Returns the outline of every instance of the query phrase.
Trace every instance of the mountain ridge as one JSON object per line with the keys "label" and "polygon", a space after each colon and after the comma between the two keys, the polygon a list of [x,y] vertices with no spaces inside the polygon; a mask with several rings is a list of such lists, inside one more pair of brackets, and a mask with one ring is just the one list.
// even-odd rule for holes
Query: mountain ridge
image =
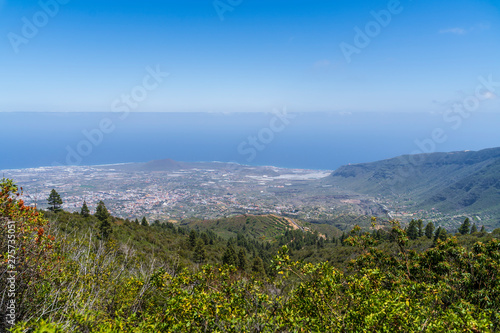
{"label": "mountain ridge", "polygon": [[468,212],[480,212],[494,214],[500,214],[500,148],[491,148],[478,151],[462,151],[446,153],[436,153],[412,155],[405,155],[375,162],[345,165],[334,171],[330,176],[323,180],[324,183],[333,184],[341,188],[373,196],[410,197],[417,202],[416,209],[427,209],[434,208],[445,211]]}

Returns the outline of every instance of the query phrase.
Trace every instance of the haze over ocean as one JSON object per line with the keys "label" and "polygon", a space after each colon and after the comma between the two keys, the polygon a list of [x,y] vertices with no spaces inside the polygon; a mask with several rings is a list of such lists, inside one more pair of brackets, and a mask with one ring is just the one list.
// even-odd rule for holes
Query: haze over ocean
{"label": "haze over ocean", "polygon": [[[435,151],[477,150],[500,145],[500,137],[498,130],[500,115],[496,113],[476,113],[465,119],[455,131],[456,122],[445,122],[442,114],[382,112],[326,113],[294,113],[290,110],[288,117],[271,113],[131,113],[122,121],[116,113],[0,113],[0,124],[3,124],[0,139],[4,143],[0,160],[0,169],[8,169],[58,165],[92,165],[131,162],[145,162],[150,160],[169,158],[180,161],[213,161],[236,162],[243,164],[332,170],[344,164],[368,162],[429,149],[430,145],[419,147],[416,141],[429,143],[433,130],[440,127],[447,139],[442,143],[435,143]],[[109,119],[111,129],[99,136],[95,131],[103,119]],[[86,137],[83,131],[93,133],[92,140]]]}
{"label": "haze over ocean", "polygon": [[[210,1],[178,0],[123,1],[0,0],[0,129],[0,169],[74,164],[87,165],[144,161],[167,158],[182,161],[231,161],[245,164],[333,170],[343,164],[373,161],[419,151],[416,140],[430,140],[435,129],[442,129],[442,135],[423,150],[438,151],[471,150],[500,146],[498,130],[500,103],[500,43],[500,8],[498,0],[436,1],[432,2],[403,0],[313,1],[296,0]],[[293,119],[274,119],[271,109],[284,107],[298,115]],[[125,120],[119,117],[125,110],[132,112]]]}

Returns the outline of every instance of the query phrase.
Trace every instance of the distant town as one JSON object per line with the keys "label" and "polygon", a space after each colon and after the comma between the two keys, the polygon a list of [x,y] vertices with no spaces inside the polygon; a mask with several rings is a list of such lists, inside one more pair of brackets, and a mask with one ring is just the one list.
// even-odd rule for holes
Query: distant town
{"label": "distant town", "polygon": [[[345,214],[378,216],[383,218],[407,221],[416,218],[431,220],[446,227],[451,227],[463,219],[462,215],[452,216],[433,209],[426,211],[412,209],[411,201],[388,198],[375,198],[345,191],[330,184],[325,184],[321,180],[330,175],[331,171],[323,170],[287,169],[268,166],[247,166],[216,163],[205,163],[198,165],[166,171],[155,171],[130,168],[126,165],[92,166],[44,167],[1,171],[4,177],[14,179],[17,184],[23,187],[23,200],[29,205],[43,209],[47,209],[47,199],[51,190],[55,189],[61,196],[64,202],[62,209],[79,213],[84,200],[93,213],[99,201],[103,201],[112,215],[135,220],[145,217],[150,221],[157,220],[175,222],[189,218],[208,219],[243,214],[275,214],[292,217],[308,221],[328,221]],[[472,216],[477,222],[482,221],[480,216]]]}
{"label": "distant town", "polygon": [[109,167],[70,166],[72,167],[45,167],[3,171],[5,177],[14,179],[18,185],[23,187],[23,198],[27,204],[44,209],[51,189],[56,189],[63,199],[63,209],[70,211],[79,211],[85,200],[91,211],[95,209],[99,201],[103,201],[113,215],[125,218],[133,219],[145,216],[149,219],[178,220],[194,217],[199,218],[212,218],[237,214],[254,213],[297,214],[298,211],[307,212],[307,216],[312,218],[317,217],[319,213],[307,205],[302,205],[292,200],[286,200],[275,192],[280,189],[291,188],[307,181],[319,179],[329,175],[329,171],[290,169],[283,169],[271,167],[252,167],[238,168],[238,173],[225,169],[200,169],[194,168],[168,172],[157,172],[141,171],[129,172]]}

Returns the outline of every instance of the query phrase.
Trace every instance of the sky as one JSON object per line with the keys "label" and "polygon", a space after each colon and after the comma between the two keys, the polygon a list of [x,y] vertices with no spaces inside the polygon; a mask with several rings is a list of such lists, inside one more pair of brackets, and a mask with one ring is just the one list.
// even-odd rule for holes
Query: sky
{"label": "sky", "polygon": [[[500,82],[500,1],[477,0],[430,1],[420,0],[385,1],[321,0],[215,0],[192,1],[186,0],[111,1],[99,0],[0,0],[0,112],[28,111],[37,112],[106,112],[120,110],[143,112],[261,112],[284,106],[295,112],[323,111],[344,112],[439,112],[453,103],[474,95],[482,78],[493,83]],[[491,90],[482,90],[481,111],[494,112],[500,107],[500,83]]]}

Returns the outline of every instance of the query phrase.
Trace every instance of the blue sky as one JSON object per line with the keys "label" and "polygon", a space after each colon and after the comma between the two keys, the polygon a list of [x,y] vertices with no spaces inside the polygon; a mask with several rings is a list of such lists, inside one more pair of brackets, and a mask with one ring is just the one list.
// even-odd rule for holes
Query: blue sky
{"label": "blue sky", "polygon": [[[392,1],[319,1],[221,0],[216,4],[229,10],[219,14],[213,0],[201,1],[175,0],[127,1],[61,0],[52,16],[44,14],[44,6],[54,11],[54,1],[0,0],[0,111],[67,111],[71,112],[110,111],[114,101],[141,85],[150,68],[158,68],[170,74],[144,97],[132,111],[207,111],[214,112],[267,111],[284,105],[291,111],[390,111],[398,112],[441,111],[452,102],[474,93],[479,76],[492,76],[494,82],[500,81],[500,3],[496,1],[467,0],[441,1],[401,0],[389,23],[374,33],[366,47],[361,48],[347,61],[340,47],[341,43],[355,45],[355,26],[363,30],[375,20],[371,12],[387,11]],[[496,111],[500,106],[500,98],[490,93],[480,106],[481,111]],[[39,25],[36,33],[26,36],[26,22]]]}

